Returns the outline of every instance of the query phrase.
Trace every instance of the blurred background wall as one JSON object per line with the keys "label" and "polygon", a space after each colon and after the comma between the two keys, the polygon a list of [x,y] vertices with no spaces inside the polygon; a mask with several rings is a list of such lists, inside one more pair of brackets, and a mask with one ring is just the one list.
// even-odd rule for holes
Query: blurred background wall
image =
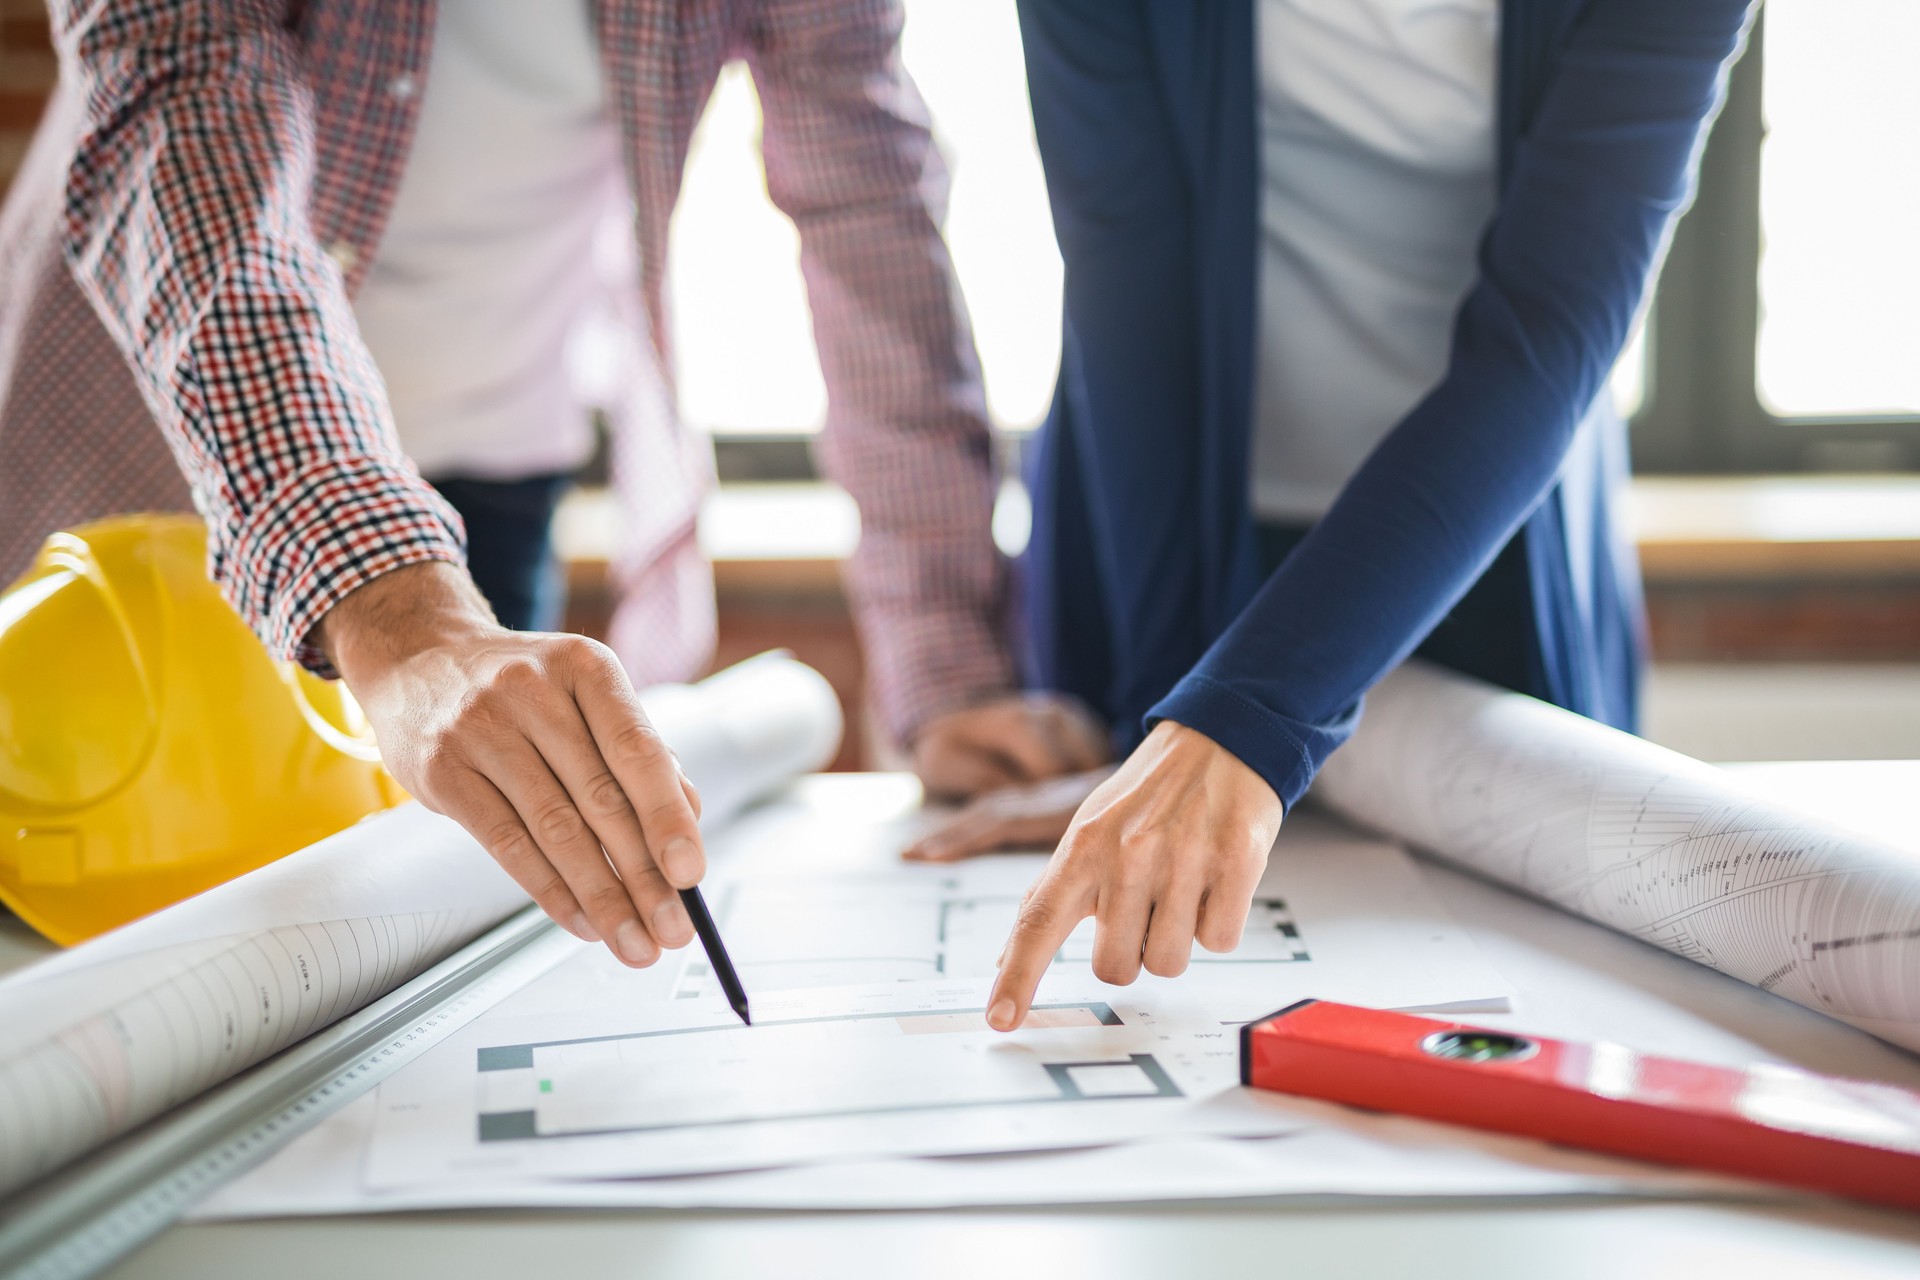
{"label": "blurred background wall", "polygon": [[54,83],[57,68],[49,44],[48,27],[44,0],[0,0],[0,191],[9,183],[24,152],[46,97]]}
{"label": "blurred background wall", "polygon": [[[1681,228],[1645,325],[1622,361],[1611,391],[1634,419],[1636,519],[1648,584],[1655,666],[1648,696],[1648,736],[1709,759],[1920,757],[1920,236],[1920,78],[1910,74],[1920,29],[1916,0],[1769,0],[1761,32],[1737,72],[1706,157],[1698,203]],[[724,486],[703,517],[702,537],[716,561],[722,620],[721,662],[782,644],[828,673],[860,725],[861,661],[838,583],[838,563],[859,534],[851,504],[816,479],[807,444],[824,411],[791,225],[768,204],[758,163],[759,104],[740,68],[725,75],[696,137],[672,248],[682,412],[714,435]],[[976,325],[992,411],[1008,438],[1008,474],[1046,406],[1058,352],[1059,269],[1026,108],[1012,0],[908,0],[905,52],[955,176],[947,231]],[[0,0],[0,188],[12,176],[56,73],[42,0]],[[604,626],[611,512],[590,473],[561,524],[574,590],[570,624],[592,633]],[[1010,480],[999,535],[1010,551],[1024,542],[1023,496]],[[840,762],[844,768],[887,762],[886,746],[856,732]],[[740,376],[741,349],[754,353],[753,376]]]}

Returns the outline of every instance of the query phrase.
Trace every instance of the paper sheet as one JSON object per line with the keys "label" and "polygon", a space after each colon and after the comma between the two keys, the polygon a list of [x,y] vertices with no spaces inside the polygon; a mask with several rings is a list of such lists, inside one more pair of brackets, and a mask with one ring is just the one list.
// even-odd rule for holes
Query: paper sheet
{"label": "paper sheet", "polygon": [[[1045,855],[1004,855],[948,865],[903,864],[896,853],[909,837],[906,823],[822,822],[798,799],[749,815],[716,848],[718,871],[707,894],[744,982],[755,993],[868,982],[991,977],[1025,890],[1045,866]],[[1473,1009],[1503,1008],[1507,983],[1488,968],[1468,937],[1438,907],[1404,851],[1311,812],[1289,822],[1256,889],[1241,945],[1219,956],[1195,946],[1187,973],[1172,981],[1143,974],[1132,992],[1151,991],[1163,998],[1203,998],[1220,1017],[1249,1020],[1304,996],[1407,1007]],[[703,955],[691,954],[669,990],[674,1000],[721,998]],[[1087,919],[1055,956],[1053,972],[1089,977],[1094,923]],[[536,1001],[564,1001],[575,977],[562,971],[541,985]],[[810,875],[806,868],[834,860],[839,871]],[[865,850],[863,861],[849,865],[844,845]],[[893,808],[875,791],[882,817]],[[899,781],[903,800],[912,784]]]}
{"label": "paper sheet", "polygon": [[1565,908],[1920,1052],[1920,855],[1794,811],[1723,771],[1564,711],[1418,662],[1409,662],[1371,693],[1356,736],[1329,761],[1313,793],[1355,822],[1451,860]]}
{"label": "paper sheet", "polygon": [[[1235,1023],[1310,995],[1403,1007],[1504,1008],[1508,987],[1435,898],[1403,851],[1309,814],[1289,824],[1269,864],[1241,952],[1200,958],[1185,977],[1114,989],[1092,979],[1083,946],[1068,943],[1042,990],[1044,999],[1107,1009],[1119,1024],[1046,1029],[1036,1036],[1086,1040],[1085,1060],[1118,1063],[1119,1069],[1071,1068],[1060,1081],[1028,1062],[1014,1116],[986,1123],[1005,1078],[966,1074],[984,1049],[1013,1069],[1020,1043],[986,1031],[977,1014],[1019,895],[1044,858],[1014,855],[950,867],[904,864],[897,857],[920,820],[911,778],[806,778],[714,839],[711,897],[755,1001],[756,1028],[738,1029],[695,948],[637,974],[588,947],[398,1074],[384,1089],[370,1187],[536,1176],[586,1177],[713,1169],[889,1152],[1015,1150],[1191,1132],[1272,1131],[1270,1100],[1237,1090]],[[877,1115],[787,1126],[750,1109],[758,1097],[829,1111],[844,1094],[878,1099],[906,1089]],[[911,999],[972,1011],[940,1036],[874,1035]],[[1213,1051],[1203,1067],[1164,1068],[1189,1104],[1143,1109],[1131,1095],[1160,1098],[1158,1078],[1128,1065],[1136,1051],[1185,1062],[1203,1042]],[[1123,1048],[1156,1016],[1184,1026],[1179,1050]],[[706,1120],[664,1138],[657,1132],[567,1137],[573,1129],[658,1123]],[[812,1026],[798,1048],[773,1027],[781,1014],[835,1019]],[[636,1033],[707,1027],[700,1045]],[[847,1018],[858,1009],[890,1015],[864,1024]],[[819,982],[865,982],[862,988],[820,991]],[[590,1048],[549,1043],[617,1036]],[[1071,1092],[1074,1108],[1036,1107]]]}
{"label": "paper sheet", "polygon": [[[1623,1195],[1714,1195],[1733,1185],[1565,1151],[1542,1144],[1303,1103],[1312,1126],[1275,1139],[1197,1137],[1066,1151],[970,1157],[866,1160],[694,1177],[604,1181],[534,1180],[418,1186],[375,1192],[362,1179],[378,1101],[370,1094],[214,1197],[197,1215],[208,1218],[470,1207],[633,1207],[791,1209],[881,1209],[1231,1197]],[[1614,1039],[1668,1055],[1732,1065],[1771,1061],[1920,1088],[1920,1060],[1848,1026],[1628,937],[1446,867],[1428,864],[1420,874],[1496,970],[1514,981],[1512,1014],[1477,1014],[1470,1020],[1578,1039]],[[841,777],[803,782],[825,815],[833,792],[859,793],[877,806],[900,789],[888,780]],[[1742,1194],[1771,1194],[1740,1183]]]}
{"label": "paper sheet", "polygon": [[1263,1137],[1186,1136],[1074,1149],[974,1156],[854,1160],[699,1176],[644,1179],[494,1181],[426,1184],[373,1191],[360,1178],[377,1111],[377,1096],[369,1093],[264,1165],[194,1209],[197,1221],[462,1208],[627,1208],[793,1210],[891,1210],[1253,1198],[1634,1196],[1781,1198],[1791,1194],[1729,1179],[1661,1170],[1516,1139],[1449,1130],[1413,1121],[1301,1104],[1302,1127],[1283,1135]]}
{"label": "paper sheet", "polygon": [[505,1178],[644,1176],[766,1167],[887,1154],[998,1152],[1092,1145],[1183,1133],[1273,1133],[1295,1125],[1273,1096],[1237,1089],[1237,1032],[1198,1000],[1112,999],[1098,983],[1069,979],[1044,983],[1033,1019],[1020,1032],[1003,1036],[984,1025],[988,981],[895,983],[756,995],[756,1024],[749,1029],[707,1001],[578,1014],[483,1017],[383,1084],[366,1177],[373,1189]]}
{"label": "paper sheet", "polygon": [[[0,1196],[387,993],[525,905],[527,899],[490,857],[453,822],[408,804],[228,883],[0,980],[0,1023],[8,1029],[5,1056],[0,1058]],[[841,733],[838,705],[818,674],[778,655],[766,655],[695,686],[648,690],[653,719],[707,799],[706,823],[725,823],[751,797],[831,759]]]}

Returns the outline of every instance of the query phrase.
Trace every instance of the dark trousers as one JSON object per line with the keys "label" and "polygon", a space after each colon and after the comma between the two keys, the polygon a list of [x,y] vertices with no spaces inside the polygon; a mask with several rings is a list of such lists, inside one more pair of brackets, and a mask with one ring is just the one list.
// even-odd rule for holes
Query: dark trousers
{"label": "dark trousers", "polygon": [[561,627],[565,598],[565,579],[553,545],[552,524],[559,502],[573,482],[571,473],[508,481],[455,477],[430,481],[461,516],[466,526],[469,570],[502,625],[519,630],[553,631]]}
{"label": "dark trousers", "polygon": [[[1507,688],[1525,691],[1540,685],[1529,678],[1535,662],[1529,636],[1516,621],[1531,616],[1531,594],[1523,547],[1518,537],[1503,549],[1485,573],[1417,648],[1415,654],[1437,664]],[[1265,523],[1256,526],[1263,574],[1271,574],[1308,533],[1308,527]]]}

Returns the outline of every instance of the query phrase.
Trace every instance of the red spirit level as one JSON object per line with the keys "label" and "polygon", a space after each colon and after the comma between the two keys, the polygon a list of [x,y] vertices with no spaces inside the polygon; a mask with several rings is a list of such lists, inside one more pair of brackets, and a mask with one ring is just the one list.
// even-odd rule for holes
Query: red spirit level
{"label": "red spirit level", "polygon": [[1920,1210],[1920,1092],[1765,1065],[1734,1069],[1645,1055],[1617,1044],[1566,1042],[1315,1000],[1304,1000],[1245,1026],[1241,1038],[1241,1082],[1256,1087],[1512,1134],[1651,1161],[1751,1177],[1911,1210]]}

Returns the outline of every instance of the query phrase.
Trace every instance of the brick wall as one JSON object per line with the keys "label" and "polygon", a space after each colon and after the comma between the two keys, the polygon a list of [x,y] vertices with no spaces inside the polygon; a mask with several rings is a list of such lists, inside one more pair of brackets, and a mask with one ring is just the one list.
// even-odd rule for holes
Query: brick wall
{"label": "brick wall", "polygon": [[48,23],[44,0],[0,0],[0,193],[8,186],[25,152],[34,127],[56,78],[56,63],[50,47]]}

